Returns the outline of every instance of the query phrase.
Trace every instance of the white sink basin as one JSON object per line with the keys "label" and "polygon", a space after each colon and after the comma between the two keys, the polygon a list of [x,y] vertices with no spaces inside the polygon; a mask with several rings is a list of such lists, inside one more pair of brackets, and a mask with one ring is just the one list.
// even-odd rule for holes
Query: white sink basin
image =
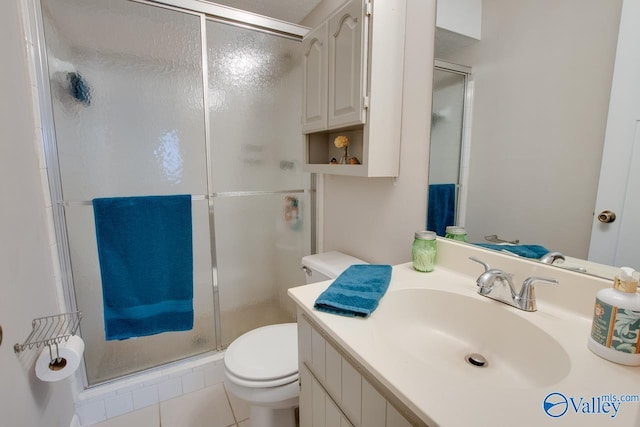
{"label": "white sink basin", "polygon": [[[477,382],[483,385],[505,387],[543,387],[553,385],[567,376],[570,370],[570,359],[563,347],[550,335],[527,320],[525,316],[536,316],[537,312],[525,313],[521,316],[514,314],[507,305],[485,298],[480,299],[443,291],[424,289],[404,289],[389,292],[384,296],[378,308],[370,318],[376,322],[376,331],[383,335],[383,342],[391,344],[393,350],[431,369],[444,370],[449,374],[464,376],[465,381]],[[484,367],[474,366],[465,360],[465,356],[472,353],[479,353],[488,361]]]}

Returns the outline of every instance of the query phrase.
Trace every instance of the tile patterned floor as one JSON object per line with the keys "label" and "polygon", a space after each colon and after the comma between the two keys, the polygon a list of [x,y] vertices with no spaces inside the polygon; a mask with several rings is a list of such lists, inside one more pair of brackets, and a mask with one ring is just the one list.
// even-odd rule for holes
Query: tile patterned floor
{"label": "tile patterned floor", "polygon": [[215,386],[209,387],[146,407],[142,409],[122,415],[94,425],[94,427],[226,427],[249,427],[249,406],[225,390],[222,383]]}

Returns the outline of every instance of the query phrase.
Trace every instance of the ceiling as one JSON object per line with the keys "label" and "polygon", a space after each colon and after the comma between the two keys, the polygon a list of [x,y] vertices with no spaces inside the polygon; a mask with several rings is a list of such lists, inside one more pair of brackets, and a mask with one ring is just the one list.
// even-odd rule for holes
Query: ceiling
{"label": "ceiling", "polygon": [[321,0],[210,0],[211,2],[267,16],[291,23],[298,23],[306,17]]}
{"label": "ceiling", "polygon": [[[100,58],[110,57],[110,60],[123,60],[128,62],[130,57],[157,65],[158,58],[165,64],[172,63],[175,57],[190,57],[186,51],[200,48],[199,44],[185,44],[184,40],[199,40],[200,25],[198,16],[171,12],[164,8],[157,8],[126,0],[42,0],[42,8],[46,31],[47,45],[50,55],[62,61],[51,61],[51,66],[64,65],[61,70],[52,69],[52,72],[69,69],[69,61],[77,55],[94,58],[98,51]],[[322,0],[207,0],[213,3],[235,8],[292,23],[299,23]]]}

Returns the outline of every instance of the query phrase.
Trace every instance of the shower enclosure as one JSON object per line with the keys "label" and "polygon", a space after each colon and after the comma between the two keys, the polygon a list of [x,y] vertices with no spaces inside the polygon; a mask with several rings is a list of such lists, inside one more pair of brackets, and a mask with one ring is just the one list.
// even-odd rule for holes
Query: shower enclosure
{"label": "shower enclosure", "polygon": [[434,65],[430,154],[429,161],[429,184],[455,184],[456,188],[455,220],[457,225],[465,225],[470,144],[471,99],[473,95],[473,82],[471,78],[471,69],[465,66],[437,60]]}
{"label": "shower enclosure", "polygon": [[[299,36],[242,21],[242,12],[233,21],[201,11],[187,10],[155,3],[124,0],[41,0],[43,66],[48,70],[52,128],[44,141],[64,283],[69,290],[70,303],[83,312],[81,331],[86,344],[85,363],[88,386],[202,353],[222,350],[240,334],[262,325],[295,320],[294,308],[286,296],[286,288],[305,282],[299,259],[311,250],[311,178],[301,171],[302,149],[300,123],[301,54]],[[166,333],[120,341],[105,341],[102,291],[91,200],[97,197],[190,194],[192,198],[194,273],[194,327],[191,331]]]}

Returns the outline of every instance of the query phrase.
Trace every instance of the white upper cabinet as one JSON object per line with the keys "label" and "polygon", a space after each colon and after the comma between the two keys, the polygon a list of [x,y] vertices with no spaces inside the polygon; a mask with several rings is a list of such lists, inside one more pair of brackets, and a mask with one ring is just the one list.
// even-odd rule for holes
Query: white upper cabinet
{"label": "white upper cabinet", "polygon": [[302,127],[304,133],[319,131],[365,123],[365,110],[364,99],[366,79],[363,78],[365,59],[365,3],[361,0],[351,0],[332,14],[330,18],[305,36],[303,40],[304,64],[303,119]]}
{"label": "white upper cabinet", "polygon": [[[372,177],[391,177],[398,176],[403,88],[406,0],[350,0],[334,12],[320,25],[308,33],[303,40],[304,60],[304,80],[302,126],[305,136],[305,171],[310,172]],[[344,150],[334,147],[334,139],[338,136],[347,136],[349,140],[347,151],[348,164],[329,164],[333,158],[338,162],[345,156]]]}
{"label": "white upper cabinet", "polygon": [[366,6],[359,0],[351,0],[329,19],[328,24],[329,37],[328,64],[329,68],[328,75],[328,129],[365,123],[365,101],[364,99],[366,79],[363,74],[365,67],[364,43],[366,31],[365,10]]}
{"label": "white upper cabinet", "polygon": [[304,55],[303,62],[304,83],[303,100],[303,117],[302,130],[306,133],[327,129],[328,67],[327,48],[328,44],[327,29],[328,26],[326,22],[320,26],[307,34],[303,41],[303,51]]}

